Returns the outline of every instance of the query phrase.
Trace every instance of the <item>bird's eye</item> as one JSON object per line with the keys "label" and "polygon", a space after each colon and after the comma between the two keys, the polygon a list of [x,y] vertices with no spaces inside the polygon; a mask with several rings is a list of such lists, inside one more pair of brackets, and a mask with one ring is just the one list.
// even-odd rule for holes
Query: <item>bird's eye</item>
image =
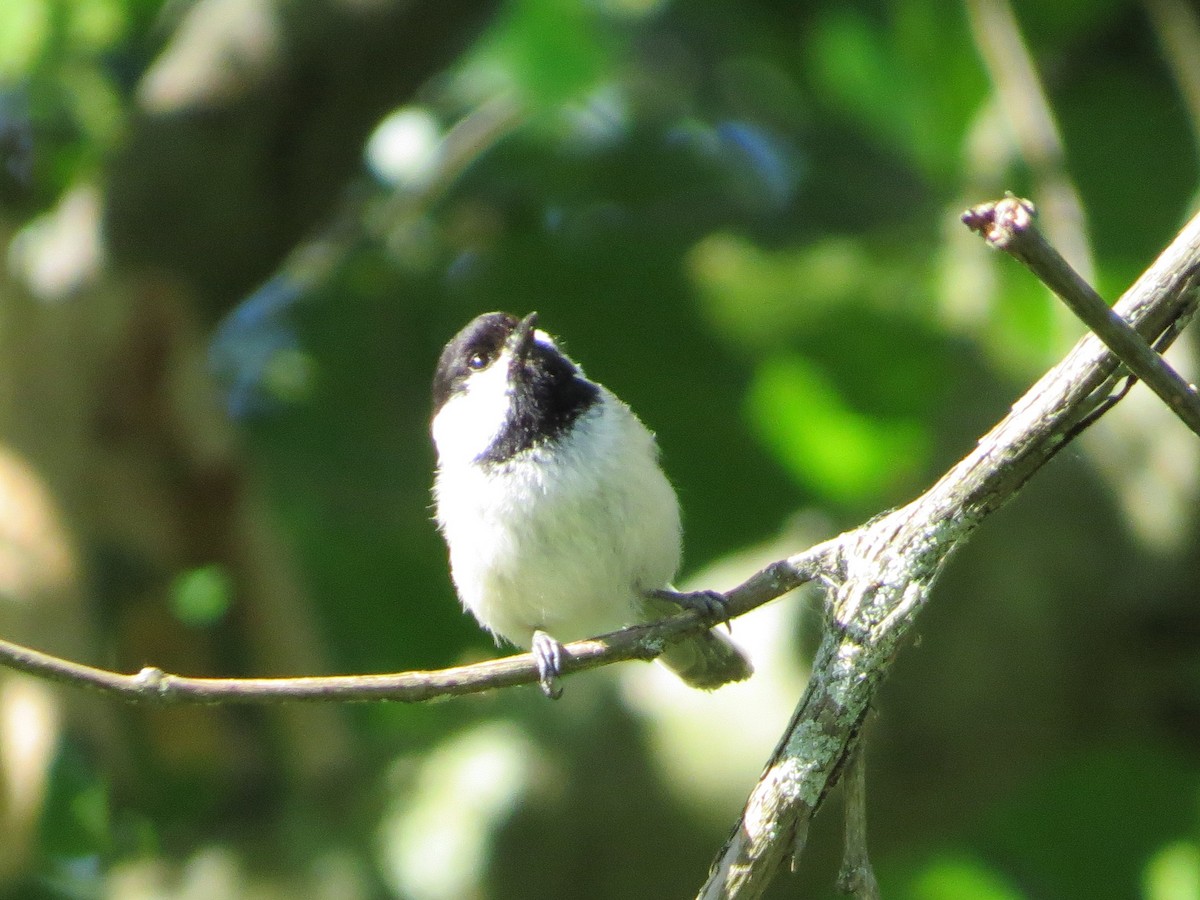
{"label": "bird's eye", "polygon": [[487,367],[491,361],[490,356],[482,351],[476,351],[467,358],[467,365],[470,369],[478,371]]}

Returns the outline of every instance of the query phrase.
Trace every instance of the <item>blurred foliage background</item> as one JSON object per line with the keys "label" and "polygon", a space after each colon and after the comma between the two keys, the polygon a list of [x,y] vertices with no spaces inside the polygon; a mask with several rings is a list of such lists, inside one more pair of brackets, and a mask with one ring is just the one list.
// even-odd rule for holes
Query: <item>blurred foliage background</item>
{"label": "blurred foliage background", "polygon": [[[688,582],[726,588],[763,564],[909,499],[960,456],[1081,333],[1033,278],[965,232],[957,213],[1010,189],[1039,203],[1047,233],[1108,298],[1118,296],[1195,208],[1200,120],[1200,16],[1188,0],[963,1],[707,0],[4,0],[0,31],[0,636],[98,665],[226,676],[442,667],[498,652],[456,602],[429,509],[428,383],[440,345],[479,311],[531,311],[656,430],[685,511]],[[2,898],[606,898],[691,896],[799,697],[820,617],[816,598],[800,594],[739,620],[734,634],[756,660],[756,678],[709,696],[685,691],[653,667],[631,664],[571,679],[555,705],[532,688],[425,706],[141,709],[4,673],[0,678],[0,890]],[[870,830],[885,897],[1200,899],[1200,451],[1194,439],[1140,387],[1039,477],[956,558],[886,686],[868,735]],[[841,837],[837,796],[819,818],[797,874],[780,874],[771,897],[831,897]],[[1195,377],[1187,339],[1172,354]]]}

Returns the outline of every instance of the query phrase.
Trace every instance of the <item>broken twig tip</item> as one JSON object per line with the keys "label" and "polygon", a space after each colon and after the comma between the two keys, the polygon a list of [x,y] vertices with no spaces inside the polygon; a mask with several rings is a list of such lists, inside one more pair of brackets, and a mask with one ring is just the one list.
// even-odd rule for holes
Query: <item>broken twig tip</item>
{"label": "broken twig tip", "polygon": [[1027,200],[1008,193],[1004,199],[978,205],[967,210],[961,215],[961,220],[967,227],[981,236],[992,246],[1003,249],[1014,237],[1032,227],[1036,212],[1034,204]]}

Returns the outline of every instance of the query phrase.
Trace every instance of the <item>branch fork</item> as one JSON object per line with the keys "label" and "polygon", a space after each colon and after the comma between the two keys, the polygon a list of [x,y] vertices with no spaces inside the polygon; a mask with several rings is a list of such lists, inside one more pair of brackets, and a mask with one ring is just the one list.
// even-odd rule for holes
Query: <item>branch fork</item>
{"label": "branch fork", "polygon": [[[1090,334],[1011,407],[1011,412],[978,442],[977,446],[926,492],[906,506],[827,542],[822,560],[837,562],[821,574],[832,584],[828,604],[831,620],[816,656],[810,681],[787,729],[748,800],[741,821],[718,856],[698,897],[702,900],[759,898],[785,858],[798,858],[814,814],[858,747],[860,732],[876,690],[946,561],[990,514],[1008,502],[1033,475],[1122,395],[1111,396],[1124,357],[1111,352],[1098,336]],[[1168,347],[1195,309],[1200,268],[1200,219],[1197,215],[1123,297],[1114,311],[1102,306],[1143,344],[1154,340],[1158,352]],[[1054,276],[1017,253],[1049,247],[1033,226],[1033,206],[1012,196],[966,213],[964,222],[1028,265],[1056,291],[1065,287],[1063,268]],[[851,783],[842,884],[866,899],[877,895],[864,848],[863,790]]]}
{"label": "branch fork", "polygon": [[1036,211],[1033,203],[1010,194],[1002,200],[973,207],[961,215],[963,223],[981,235],[992,246],[1010,254],[1034,273],[1094,332],[1136,377],[1145,382],[1192,431],[1200,437],[1200,397],[1195,386],[1186,381],[1119,315],[1112,310],[1092,287],[1083,279],[1045,238],[1035,224]]}

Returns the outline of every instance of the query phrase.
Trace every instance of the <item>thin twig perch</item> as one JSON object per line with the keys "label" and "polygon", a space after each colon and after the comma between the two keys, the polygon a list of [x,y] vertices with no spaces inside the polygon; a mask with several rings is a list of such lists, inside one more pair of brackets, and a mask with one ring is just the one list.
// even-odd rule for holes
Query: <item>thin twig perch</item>
{"label": "thin twig perch", "polygon": [[[0,640],[0,665],[64,684],[92,689],[134,702],[174,704],[221,703],[258,704],[287,702],[370,701],[418,702],[537,682],[539,676],[531,655],[527,653],[443,670],[380,674],[261,678],[199,678],[170,674],[150,665],[135,674],[124,674],[85,665]],[[595,638],[565,645],[564,675],[630,659],[653,660],[672,641],[709,626],[697,612],[690,611],[656,623],[634,626]],[[731,617],[738,616],[818,577],[827,545],[819,545],[794,557],[774,562],[725,595]]]}

